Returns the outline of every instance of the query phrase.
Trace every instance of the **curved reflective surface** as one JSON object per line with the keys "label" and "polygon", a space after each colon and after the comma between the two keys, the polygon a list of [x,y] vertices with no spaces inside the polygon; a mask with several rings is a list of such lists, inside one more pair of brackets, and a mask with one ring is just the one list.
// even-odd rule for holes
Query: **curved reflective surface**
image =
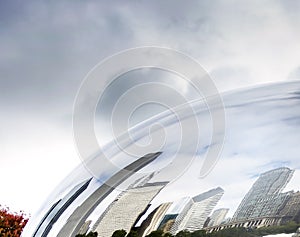
{"label": "curved reflective surface", "polygon": [[[158,123],[163,126],[154,127],[151,134],[152,140],[164,133],[165,143],[161,146],[147,146],[140,153],[140,157],[149,157],[145,165],[141,166],[129,177],[123,178],[122,182],[116,183],[111,182],[111,178],[118,173],[120,169],[126,167],[140,159],[130,153],[124,151],[112,141],[106,144],[104,151],[106,155],[117,166],[113,167],[101,167],[101,158],[96,154],[88,160],[88,167],[94,167],[93,172],[88,171],[85,165],[80,165],[63,181],[46,201],[38,213],[31,218],[23,233],[23,236],[64,236],[61,231],[67,223],[71,223],[78,232],[83,222],[89,220],[90,229],[95,226],[94,230],[111,215],[117,202],[113,203],[114,199],[125,203],[134,198],[127,193],[142,192],[148,194],[140,197],[145,201],[135,200],[136,205],[141,205],[143,210],[133,214],[138,220],[131,221],[136,226],[140,226],[150,213],[160,206],[161,220],[175,215],[178,220],[187,216],[191,208],[196,208],[196,203],[205,203],[208,208],[206,212],[198,215],[200,222],[212,215],[212,211],[222,208],[227,210],[227,216],[232,217],[245,196],[260,175],[268,171],[283,167],[287,167],[293,171],[284,184],[278,186],[281,192],[300,189],[299,183],[300,151],[299,147],[300,133],[300,81],[265,85],[253,88],[226,93],[222,95],[226,116],[226,136],[221,155],[210,171],[204,176],[200,176],[200,171],[203,166],[207,149],[215,147],[215,143],[211,144],[212,131],[210,114],[204,100],[193,100],[181,108],[184,116],[179,118],[167,111],[158,114],[143,122],[137,124],[130,129],[131,140],[121,140],[128,151],[133,146],[132,141],[145,142],[149,139],[149,128]],[[182,147],[177,150],[181,125],[187,127],[195,118],[199,126],[201,136],[197,146],[196,154],[191,153],[189,143],[194,146],[195,141],[186,136]],[[106,193],[85,216],[83,221],[76,222],[76,209],[83,204],[103,185],[114,189]],[[194,114],[185,113],[185,106],[193,108]],[[178,221],[178,226],[173,228],[174,233],[183,223]],[[72,237],[76,232],[70,232]]]}

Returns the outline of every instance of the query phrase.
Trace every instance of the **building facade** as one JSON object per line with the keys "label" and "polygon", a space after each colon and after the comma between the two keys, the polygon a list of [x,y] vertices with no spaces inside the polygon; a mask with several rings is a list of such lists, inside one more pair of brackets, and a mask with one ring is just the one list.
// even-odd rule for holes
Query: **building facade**
{"label": "building facade", "polygon": [[282,209],[279,214],[282,218],[281,222],[284,223],[291,221],[295,221],[298,223],[300,223],[300,191],[296,191],[298,192],[293,193],[288,200],[285,205]]}
{"label": "building facade", "polygon": [[105,214],[100,217],[100,220],[96,221],[99,223],[95,230],[98,234],[99,237],[107,237],[112,235],[115,230],[123,229],[128,233],[134,225],[138,220],[142,213],[146,211],[149,205],[152,200],[160,191],[167,183],[165,182],[159,182],[157,183],[148,183],[141,187],[129,189],[125,191],[116,199],[105,213]]}
{"label": "building facade", "polygon": [[280,210],[291,194],[291,192],[281,193],[281,192],[292,177],[294,171],[285,167],[281,167],[261,174],[257,181],[253,185],[240,204],[233,217],[231,222],[238,222],[251,219],[256,219],[262,217],[268,217],[277,215]]}
{"label": "building facade", "polygon": [[219,187],[209,191],[196,196],[192,198],[190,202],[188,202],[183,210],[177,217],[173,226],[172,227],[170,233],[175,234],[182,230],[187,230],[191,232],[196,231],[202,229],[206,220],[215,206],[216,206],[218,202],[224,193],[224,190]]}
{"label": "building facade", "polygon": [[193,202],[192,198],[189,198],[187,202],[181,211],[177,216],[175,220],[174,220],[172,225],[170,229],[170,233],[174,235],[181,230],[182,223],[185,218],[187,215],[193,204]]}
{"label": "building facade", "polygon": [[78,234],[85,235],[86,235],[90,227],[90,225],[92,221],[90,220],[89,220],[85,222],[81,227],[78,233]]}
{"label": "building facade", "polygon": [[216,210],[215,210],[211,216],[210,217],[210,222],[209,220],[208,226],[214,226],[222,224],[222,221],[223,223],[229,210],[228,208],[221,208]]}
{"label": "building facade", "polygon": [[150,153],[140,158],[114,174],[94,191],[81,203],[67,219],[66,222],[57,235],[57,237],[72,237],[79,233],[80,227],[84,224],[87,219],[102,201],[122,183],[134,174],[139,170],[149,164],[153,161],[159,156],[160,156],[161,152],[154,153]]}
{"label": "building facade", "polygon": [[164,203],[162,204],[151,213],[142,224],[141,227],[145,226],[145,228],[142,232],[142,237],[143,237],[149,234],[153,231],[157,230],[165,215],[168,210],[172,204],[171,202],[167,202],[169,203]]}

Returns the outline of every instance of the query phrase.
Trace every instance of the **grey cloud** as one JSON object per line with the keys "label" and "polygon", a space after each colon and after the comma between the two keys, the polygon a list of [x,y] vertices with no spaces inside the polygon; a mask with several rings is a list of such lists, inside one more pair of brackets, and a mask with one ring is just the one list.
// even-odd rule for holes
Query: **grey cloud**
{"label": "grey cloud", "polygon": [[113,52],[115,45],[126,47],[128,32],[121,16],[100,11],[98,17],[104,21],[101,24],[97,22],[97,18],[93,19],[89,19],[88,6],[83,6],[79,4],[72,5],[60,3],[43,4],[31,2],[26,6],[26,10],[22,11],[22,20],[12,22],[1,30],[1,52],[3,52],[0,57],[1,66],[1,73],[0,78],[2,103],[10,102],[11,105],[32,106],[36,109],[45,108],[45,104],[53,105],[58,107],[63,106],[63,108],[69,110],[81,81],[92,66],[96,64],[101,57],[107,56]]}
{"label": "grey cloud", "polygon": [[[272,20],[278,14],[284,14],[276,11],[282,5],[273,3],[274,12],[269,13],[265,16],[264,6],[269,4],[256,2],[241,5],[236,2],[212,1],[208,3],[203,1],[191,1],[187,2],[173,1],[166,1],[162,3],[145,1],[135,1],[128,3],[117,1],[109,4],[92,1],[88,2],[71,2],[64,1],[47,3],[34,1],[19,5],[8,1],[2,1],[2,18],[3,26],[0,31],[1,39],[1,95],[2,101],[13,103],[16,105],[24,103],[26,107],[43,108],[39,103],[49,103],[55,107],[62,107],[70,111],[77,89],[86,73],[100,60],[107,56],[126,48],[150,44],[162,45],[181,50],[194,56],[208,69],[216,70],[221,78],[231,77],[233,73],[222,69],[222,63],[240,55],[243,59],[243,51],[248,50],[252,47],[249,40],[253,36],[259,37],[262,43],[268,35],[263,33],[268,30]],[[249,74],[245,71],[239,71],[234,83],[228,82],[225,88],[233,88],[236,84],[245,86],[245,77],[248,84],[261,80],[253,77],[247,78]],[[239,67],[233,61],[231,68]],[[247,61],[239,63],[246,65]],[[246,70],[252,70],[251,66]]]}
{"label": "grey cloud", "polygon": [[297,68],[290,72],[288,76],[288,79],[293,80],[299,80],[300,78],[300,67],[297,67]]}

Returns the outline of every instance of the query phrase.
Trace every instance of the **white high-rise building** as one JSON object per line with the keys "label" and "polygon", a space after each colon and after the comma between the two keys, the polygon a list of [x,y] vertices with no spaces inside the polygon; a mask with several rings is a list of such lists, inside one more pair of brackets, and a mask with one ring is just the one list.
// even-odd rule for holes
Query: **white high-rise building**
{"label": "white high-rise building", "polygon": [[128,233],[132,227],[137,221],[140,214],[144,212],[147,208],[152,200],[160,191],[167,183],[165,182],[158,182],[156,183],[148,183],[143,186],[129,189],[123,192],[109,207],[100,218],[97,222],[99,223],[95,229],[98,233],[98,237],[105,237],[112,236],[113,232],[117,230],[123,229]]}
{"label": "white high-rise building", "polygon": [[261,217],[275,216],[279,212],[281,207],[290,195],[290,192],[286,193],[281,193],[281,192],[292,177],[294,171],[290,169],[285,167],[281,167],[261,174],[257,181],[253,185],[240,204],[233,217],[231,221],[241,221],[254,218]]}
{"label": "white high-rise building", "polygon": [[153,231],[157,230],[166,213],[172,204],[171,202],[167,202],[160,205],[154,212],[152,217],[151,218],[150,222],[146,228],[142,235],[142,237],[146,237],[145,236],[150,234]]}
{"label": "white high-rise building", "polygon": [[191,232],[202,229],[205,221],[224,193],[224,190],[219,187],[206,192],[201,194],[194,197],[188,202],[183,210],[179,214],[176,218],[175,222],[170,231],[173,234],[175,234],[182,230],[187,230]]}
{"label": "white high-rise building", "polygon": [[219,225],[224,221],[227,214],[229,210],[228,208],[222,208],[215,210],[212,214],[210,218],[210,220],[208,224],[209,227]]}

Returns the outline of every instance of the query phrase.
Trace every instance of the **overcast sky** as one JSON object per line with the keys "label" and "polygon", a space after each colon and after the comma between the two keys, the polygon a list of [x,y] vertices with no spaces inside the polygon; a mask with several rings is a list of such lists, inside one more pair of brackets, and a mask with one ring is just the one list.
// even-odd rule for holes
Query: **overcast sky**
{"label": "overcast sky", "polygon": [[0,155],[1,162],[0,171],[1,179],[0,204],[9,206],[14,210],[23,209],[27,212],[33,213],[53,189],[80,161],[73,142],[72,131],[72,105],[81,82],[90,69],[106,57],[125,49],[138,46],[153,45],[174,48],[195,58],[210,74],[220,91],[225,91],[265,83],[300,79],[300,2],[296,0],[268,1],[152,1],[115,1],[111,2],[87,1],[8,1],[2,0],[0,4]]}

